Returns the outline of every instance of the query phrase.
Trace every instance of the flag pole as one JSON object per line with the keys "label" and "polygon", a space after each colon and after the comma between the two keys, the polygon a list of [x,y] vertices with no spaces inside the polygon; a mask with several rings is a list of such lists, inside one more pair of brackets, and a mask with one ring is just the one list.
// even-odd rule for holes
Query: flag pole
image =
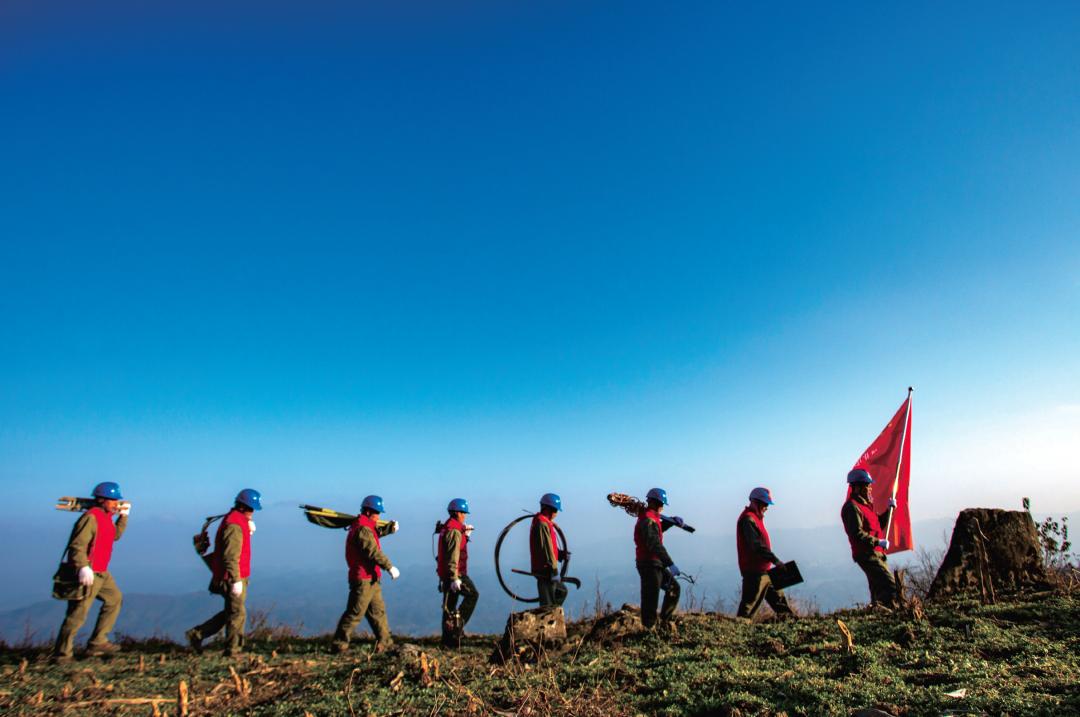
{"label": "flag pole", "polygon": [[[899,481],[899,474],[901,470],[904,450],[906,442],[906,436],[909,423],[912,399],[913,387],[909,386],[908,390],[907,405],[905,413],[904,424],[897,464],[892,490],[892,494],[891,498],[895,501],[898,489]],[[895,508],[890,505],[885,534],[886,539],[889,539],[894,512]]]}

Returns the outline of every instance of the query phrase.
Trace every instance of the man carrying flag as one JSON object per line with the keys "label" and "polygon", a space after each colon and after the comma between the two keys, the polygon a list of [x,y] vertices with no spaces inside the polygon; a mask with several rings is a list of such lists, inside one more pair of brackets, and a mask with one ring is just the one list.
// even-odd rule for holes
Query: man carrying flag
{"label": "man carrying flag", "polygon": [[[871,596],[871,604],[892,608],[897,606],[897,589],[895,579],[887,564],[885,556],[890,544],[880,523],[888,521],[888,512],[879,515],[873,511],[872,492],[873,479],[865,469],[854,469],[848,474],[849,498],[842,507],[841,518],[850,543],[853,559],[866,575]],[[895,499],[890,499],[890,511],[895,505]]]}
{"label": "man carrying flag", "polygon": [[913,549],[914,545],[908,503],[911,457],[912,388],[908,388],[908,396],[881,433],[859,458],[848,475],[848,498],[841,511],[841,517],[851,546],[853,558],[867,576],[873,604],[892,607],[897,603],[899,596],[895,578],[888,568],[884,555]]}

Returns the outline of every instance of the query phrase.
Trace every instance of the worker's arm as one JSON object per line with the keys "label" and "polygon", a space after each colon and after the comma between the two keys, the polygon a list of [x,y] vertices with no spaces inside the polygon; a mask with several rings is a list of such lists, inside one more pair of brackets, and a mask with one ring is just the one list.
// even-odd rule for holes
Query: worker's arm
{"label": "worker's arm", "polygon": [[754,554],[773,563],[781,563],[778,558],[765,544],[763,537],[752,519],[747,516],[743,516],[738,523],[739,536],[743,539],[744,544],[749,546]]}
{"label": "worker's arm", "polygon": [[848,501],[842,508],[841,517],[846,533],[852,541],[871,550],[877,545],[877,539],[868,532],[866,521],[860,510],[856,507],[852,501]]}
{"label": "worker's arm", "polygon": [[542,521],[536,519],[533,523],[531,533],[531,547],[533,555],[540,556],[541,560],[553,576],[558,573],[558,568],[553,544],[552,546],[551,532],[548,526]]}
{"label": "worker's arm", "polygon": [[647,550],[658,558],[664,567],[669,567],[674,563],[662,543],[660,530],[654,521],[650,520],[641,521],[642,530],[644,531],[644,539]]}
{"label": "worker's arm", "polygon": [[365,528],[361,528],[355,532],[357,543],[365,556],[372,560],[379,566],[385,570],[389,570],[394,566],[391,562],[381,550],[374,536],[371,531]]}
{"label": "worker's arm", "polygon": [[72,530],[68,543],[67,550],[68,562],[78,569],[89,565],[89,547],[97,531],[97,522],[89,513],[84,513],[77,521]]}
{"label": "worker's arm", "polygon": [[231,582],[241,581],[239,563],[244,539],[243,532],[244,528],[234,523],[226,525],[222,535],[222,550],[223,564],[226,574],[226,579]]}
{"label": "worker's arm", "polygon": [[115,532],[114,541],[119,540],[125,531],[127,526],[128,516],[126,515],[120,515],[116,521],[115,526]]}
{"label": "worker's arm", "polygon": [[451,580],[459,579],[458,568],[463,537],[458,530],[444,530],[442,537],[444,553],[447,561],[448,577]]}

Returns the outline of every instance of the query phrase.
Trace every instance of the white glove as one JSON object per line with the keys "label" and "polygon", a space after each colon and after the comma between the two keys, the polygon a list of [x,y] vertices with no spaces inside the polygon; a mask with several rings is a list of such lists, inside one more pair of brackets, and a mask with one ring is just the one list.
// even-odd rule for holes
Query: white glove
{"label": "white glove", "polygon": [[455,579],[451,581],[450,586],[450,591],[456,593],[460,591],[462,587],[462,581],[459,579]]}
{"label": "white glove", "polygon": [[256,526],[254,522],[250,520],[249,521],[249,533],[253,535],[255,531],[256,533]]}
{"label": "white glove", "polygon": [[389,527],[389,533],[396,533],[399,529],[399,524],[396,520],[390,522]]}
{"label": "white glove", "polygon": [[472,532],[474,531],[475,527],[467,524],[465,527],[465,531],[466,537],[471,537]]}
{"label": "white glove", "polygon": [[888,504],[890,508],[896,508],[897,506],[897,502],[895,498],[890,498],[889,502]]}
{"label": "white glove", "polygon": [[93,570],[90,566],[82,566],[78,572],[78,581],[80,585],[87,587],[92,586],[95,578]]}
{"label": "white glove", "polygon": [[400,576],[400,571],[396,566],[392,566],[388,571],[392,579],[395,580]]}
{"label": "white glove", "polygon": [[877,546],[882,548],[887,551],[890,544],[888,539],[882,539],[877,541]]}
{"label": "white glove", "polygon": [[238,597],[242,594],[243,590],[243,583],[239,581],[232,583],[230,591],[232,596]]}
{"label": "white glove", "polygon": [[131,508],[131,504],[124,504],[118,512],[119,515],[125,517],[129,516]]}

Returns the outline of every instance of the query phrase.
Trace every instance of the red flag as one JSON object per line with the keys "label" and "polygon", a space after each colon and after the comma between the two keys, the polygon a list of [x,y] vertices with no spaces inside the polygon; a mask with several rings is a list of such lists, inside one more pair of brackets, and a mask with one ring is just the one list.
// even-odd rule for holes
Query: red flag
{"label": "red flag", "polygon": [[888,554],[914,549],[909,511],[908,492],[910,476],[911,442],[911,388],[908,397],[880,434],[854,465],[853,469],[866,469],[873,479],[873,501],[875,513],[883,514],[888,508],[889,499],[895,495],[897,501],[886,536],[890,543]]}

